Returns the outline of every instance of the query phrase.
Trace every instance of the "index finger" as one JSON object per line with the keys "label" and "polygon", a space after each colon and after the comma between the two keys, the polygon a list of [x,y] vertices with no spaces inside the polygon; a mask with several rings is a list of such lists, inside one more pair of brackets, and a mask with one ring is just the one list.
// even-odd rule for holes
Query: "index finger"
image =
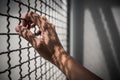
{"label": "index finger", "polygon": [[26,26],[27,24],[27,19],[26,21],[27,16],[26,15],[28,14],[25,14],[25,15],[20,18],[22,18],[21,22],[23,26]]}
{"label": "index finger", "polygon": [[23,26],[25,26],[29,25],[33,23],[28,15],[29,15],[29,11],[28,13],[21,17],[23,19],[21,21]]}

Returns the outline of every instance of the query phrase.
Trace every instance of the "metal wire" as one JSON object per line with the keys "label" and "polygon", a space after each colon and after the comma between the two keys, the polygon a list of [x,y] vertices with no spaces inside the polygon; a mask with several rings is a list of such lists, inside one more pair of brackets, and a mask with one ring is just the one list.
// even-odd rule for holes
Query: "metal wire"
{"label": "metal wire", "polygon": [[[14,77],[18,76],[17,77],[17,80],[24,80],[22,79],[29,80],[65,80],[65,77],[63,73],[57,68],[52,64],[45,60],[34,50],[30,44],[25,42],[22,37],[19,36],[18,33],[12,32],[14,27],[10,27],[17,25],[17,24],[14,24],[17,22],[20,26],[21,22],[21,20],[26,20],[22,18],[21,19],[22,13],[26,13],[30,11],[35,11],[33,12],[38,13],[47,17],[50,21],[52,24],[53,22],[56,27],[56,30],[61,42],[63,43],[63,47],[67,49],[70,46],[67,44],[68,36],[66,36],[70,34],[66,33],[69,27],[67,26],[68,22],[68,18],[67,13],[68,13],[67,8],[67,6],[62,0],[56,1],[58,0],[34,0],[36,1],[28,0],[5,0],[8,2],[4,5],[7,5],[7,9],[6,12],[0,12],[0,17],[4,17],[7,23],[2,23],[7,25],[6,26],[7,31],[0,32],[0,37],[6,37],[4,42],[3,40],[2,42],[7,44],[5,50],[0,50],[0,57],[6,55],[7,55],[7,61],[6,63],[8,67],[5,68],[0,66],[0,79],[4,79],[1,76],[5,74],[6,79],[11,80],[16,80]],[[17,8],[15,14],[19,15],[17,16],[13,14],[15,13],[11,14],[13,7]],[[15,63],[13,66],[12,59],[14,59],[15,57],[18,63]],[[17,68],[18,70],[15,76],[13,70],[16,70]],[[18,38],[18,39],[11,40],[13,36]],[[12,23],[13,18],[16,21],[15,23]],[[33,32],[35,33],[37,29],[35,28]],[[18,43],[17,44],[13,44],[14,41]],[[5,26],[1,25],[2,28],[5,28],[3,27]],[[22,66],[26,64],[26,66],[24,67]],[[3,64],[4,63],[0,63],[2,66]],[[17,47],[12,47],[14,45]],[[19,55],[14,55],[14,53]],[[26,72],[23,70],[26,69]],[[13,54],[14,56],[14,57],[12,56]],[[23,10],[25,9],[26,11]],[[23,56],[26,55],[25,57]],[[66,8],[64,8],[65,6]],[[33,2],[35,3],[32,3]]]}
{"label": "metal wire", "polygon": [[[9,51],[7,55],[8,57],[8,63],[7,61],[8,65],[8,68],[12,67],[11,66],[10,62],[11,58],[10,56],[10,52]],[[7,45],[7,50],[10,51],[10,44],[9,39],[10,41],[10,37],[11,36],[7,35],[8,39],[7,38],[8,47]],[[11,32],[10,31],[9,25],[10,25],[9,17],[7,17],[7,22],[8,22],[7,26],[8,32],[7,33]],[[10,5],[10,0],[8,0],[7,5],[8,8],[7,13],[9,15],[10,8],[9,3]],[[11,75],[11,70],[8,70],[8,78],[11,80],[12,80]]]}
{"label": "metal wire", "polygon": [[[46,72],[46,59],[45,61],[45,73],[42,75],[45,75],[45,79],[46,80],[47,80],[47,75],[44,74],[46,74],[47,70]],[[45,5],[45,14],[47,10],[47,5]],[[47,0],[44,0],[46,4],[47,4]],[[46,14],[45,15],[46,17]]]}
{"label": "metal wire", "polygon": [[[34,65],[36,70],[35,70],[35,80],[37,79],[37,69],[36,69],[37,67],[37,62],[35,58],[34,62],[35,61]],[[35,4],[34,8],[37,9],[37,0],[35,0]],[[34,52],[34,54],[35,52],[34,57],[36,57],[37,53],[35,49]],[[36,26],[34,32],[35,34],[36,31]],[[36,10],[35,11],[36,13]]]}
{"label": "metal wire", "polygon": [[[54,73],[54,66],[55,65],[51,65],[53,66],[52,73]],[[54,80],[54,74],[52,76],[53,80]],[[53,17],[53,9],[52,11],[52,15]],[[52,1],[52,7],[53,5],[53,0]],[[53,22],[53,18],[52,17],[52,22]]]}
{"label": "metal wire", "polygon": [[[22,61],[21,63],[22,58],[21,53],[22,53],[20,49],[19,52],[19,59],[20,57],[19,62],[21,65]],[[19,17],[21,17],[21,4],[19,2],[18,8],[19,6],[19,9],[18,14],[19,12]],[[21,49],[22,48],[21,41],[22,41],[20,35],[19,36],[19,48]],[[20,70],[19,75],[20,73],[20,79],[22,76],[22,69],[20,64],[19,68]],[[21,21],[19,18],[19,26],[21,22]],[[20,1],[21,3],[21,0]]]}
{"label": "metal wire", "polygon": [[[30,80],[31,80],[30,73],[29,75],[30,71],[30,52],[29,47],[27,50],[28,54],[27,54],[29,62],[28,60],[28,75],[27,75],[29,79]],[[28,6],[31,6],[30,5],[30,0],[26,0],[28,1]],[[28,11],[27,12],[31,11],[30,10],[30,8],[28,7]],[[29,46],[29,42],[28,41],[27,46]],[[17,1],[18,0],[16,0],[16,1]],[[23,78],[24,78],[24,77],[23,76]]]}

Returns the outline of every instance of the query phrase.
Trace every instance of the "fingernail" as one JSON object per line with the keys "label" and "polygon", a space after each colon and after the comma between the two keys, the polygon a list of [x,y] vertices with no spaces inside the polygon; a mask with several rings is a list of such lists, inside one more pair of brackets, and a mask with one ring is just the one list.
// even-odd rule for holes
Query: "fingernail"
{"label": "fingernail", "polygon": [[16,27],[15,28],[16,32],[19,32],[21,30],[21,26],[19,25]]}

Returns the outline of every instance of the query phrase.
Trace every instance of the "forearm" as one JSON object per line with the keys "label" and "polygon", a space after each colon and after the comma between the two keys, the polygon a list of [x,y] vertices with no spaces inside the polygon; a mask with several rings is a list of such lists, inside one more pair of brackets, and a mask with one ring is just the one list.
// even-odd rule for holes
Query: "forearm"
{"label": "forearm", "polygon": [[100,78],[91,72],[89,71],[81,65],[79,65],[79,63],[75,61],[72,57],[65,52],[63,48],[57,48],[56,51],[56,55],[54,55],[53,60],[53,64],[54,64],[66,75],[69,80],[102,80]]}

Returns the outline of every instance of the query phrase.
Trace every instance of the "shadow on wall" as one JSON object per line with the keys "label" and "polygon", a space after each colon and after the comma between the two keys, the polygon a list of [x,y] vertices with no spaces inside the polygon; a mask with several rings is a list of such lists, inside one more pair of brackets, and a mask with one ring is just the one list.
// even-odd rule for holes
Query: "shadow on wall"
{"label": "shadow on wall", "polygon": [[[92,15],[93,21],[94,19],[95,28],[97,32],[100,42],[102,48],[103,54],[105,58],[107,67],[108,68],[111,80],[120,80],[120,74],[119,70],[120,66],[120,37],[119,32],[116,25],[113,15],[111,7],[114,6],[120,7],[119,1],[115,0],[111,0],[107,1],[108,0],[104,1],[106,0],[102,1],[104,0],[85,0],[85,5],[90,11]],[[104,22],[103,24],[102,18],[100,12],[99,8],[100,9],[101,9],[105,18],[105,20],[107,24],[108,28],[111,38],[112,44],[113,42],[113,47],[115,52],[113,54],[113,51],[111,47],[111,44],[108,37],[107,33],[105,29]],[[114,56],[115,54],[116,56],[116,57]]]}
{"label": "shadow on wall", "polygon": [[[97,34],[99,39],[103,54],[104,57],[106,62],[105,62],[107,66],[111,80],[120,80],[120,37],[118,29],[113,15],[112,10],[111,8],[115,6],[120,7],[120,0],[71,0],[72,7],[71,8],[71,22],[73,22],[73,24],[70,24],[74,27],[70,30],[74,32],[73,33],[71,41],[73,45],[72,45],[73,47],[71,49],[72,56],[82,64],[83,64],[83,57],[84,39],[84,27],[83,29],[84,23],[84,9],[87,7],[90,11],[92,15],[93,20]],[[104,24],[102,20],[103,20],[101,15],[100,8],[104,17],[105,21],[107,25],[107,29],[109,30],[109,34],[111,38],[111,39],[109,38]],[[73,15],[73,19],[72,17]]]}

